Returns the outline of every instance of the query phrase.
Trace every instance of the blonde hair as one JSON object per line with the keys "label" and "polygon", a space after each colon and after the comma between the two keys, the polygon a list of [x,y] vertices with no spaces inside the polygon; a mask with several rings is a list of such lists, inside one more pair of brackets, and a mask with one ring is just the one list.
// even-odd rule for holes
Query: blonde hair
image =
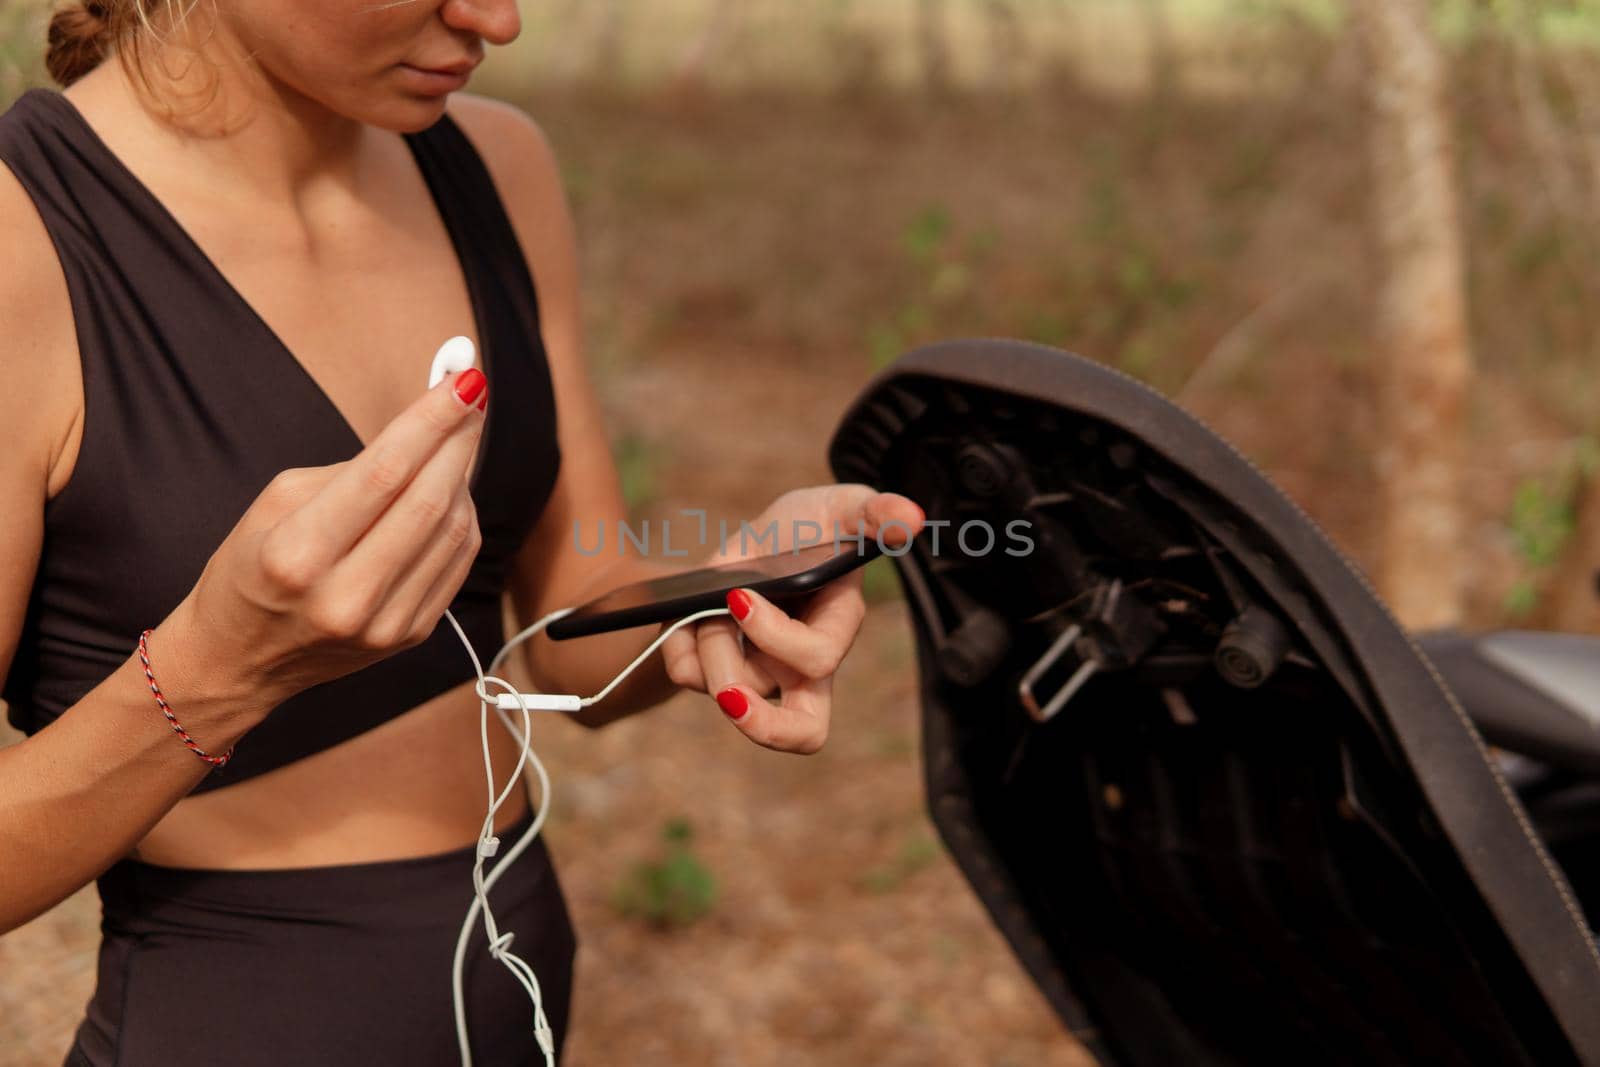
{"label": "blonde hair", "polygon": [[148,70],[152,46],[164,47],[171,43],[161,31],[173,31],[184,23],[201,0],[71,0],[56,10],[48,26],[46,64],[50,76],[64,89],[97,67],[114,51],[131,77],[153,96],[155,92]]}

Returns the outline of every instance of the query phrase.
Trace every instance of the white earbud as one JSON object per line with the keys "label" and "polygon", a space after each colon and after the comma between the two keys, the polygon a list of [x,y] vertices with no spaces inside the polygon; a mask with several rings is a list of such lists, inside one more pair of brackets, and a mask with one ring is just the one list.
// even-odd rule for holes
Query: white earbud
{"label": "white earbud", "polygon": [[446,375],[452,372],[461,372],[474,367],[476,355],[475,345],[469,337],[457,336],[449,339],[439,348],[432,362],[428,386],[431,391]]}

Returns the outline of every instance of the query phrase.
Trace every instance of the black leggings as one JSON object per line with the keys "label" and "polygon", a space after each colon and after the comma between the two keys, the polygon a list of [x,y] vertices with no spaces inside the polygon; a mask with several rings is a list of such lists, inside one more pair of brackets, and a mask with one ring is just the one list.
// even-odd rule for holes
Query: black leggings
{"label": "black leggings", "polygon": [[[229,1067],[451,1065],[459,1062],[451,993],[451,961],[460,925],[471,901],[472,846],[449,853],[400,861],[265,871],[181,870],[122,860],[98,879],[104,917],[97,986],[66,1062],[67,1067]],[[492,889],[489,897],[501,929],[516,935],[511,949],[534,969],[559,1053],[567,1027],[576,939],[558,879],[541,834]],[[544,1064],[533,1034],[533,1007],[526,993],[502,964],[488,957],[480,919],[469,943],[464,986],[474,1067]],[[531,822],[531,815],[499,836],[508,849]]]}

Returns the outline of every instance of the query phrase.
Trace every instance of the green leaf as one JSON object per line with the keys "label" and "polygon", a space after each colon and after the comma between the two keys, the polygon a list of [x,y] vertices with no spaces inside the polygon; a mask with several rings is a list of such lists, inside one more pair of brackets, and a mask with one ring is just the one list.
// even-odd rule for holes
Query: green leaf
{"label": "green leaf", "polygon": [[951,229],[952,219],[947,208],[939,204],[933,204],[924,208],[910,221],[903,235],[903,243],[908,256],[920,266],[929,267],[941,249]]}
{"label": "green leaf", "polygon": [[693,923],[712,911],[716,898],[716,882],[712,873],[687,845],[692,838],[692,827],[688,820],[680,817],[669,820],[663,825],[663,837],[666,843],[665,855],[659,860],[636,862],[612,892],[612,904],[622,915],[640,919],[656,927],[682,927]]}

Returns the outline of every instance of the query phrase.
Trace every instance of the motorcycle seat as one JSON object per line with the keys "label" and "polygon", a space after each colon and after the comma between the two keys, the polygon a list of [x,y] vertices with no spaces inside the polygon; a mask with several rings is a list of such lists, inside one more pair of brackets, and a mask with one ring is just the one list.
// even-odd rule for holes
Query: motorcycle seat
{"label": "motorcycle seat", "polygon": [[1421,635],[1418,641],[1489,743],[1585,775],[1600,775],[1600,637],[1513,630],[1476,634],[1442,630]]}
{"label": "motorcycle seat", "polygon": [[917,643],[925,800],[940,837],[1048,1002],[1106,1067],[1245,1064],[1600,1064],[1600,952],[1575,896],[1459,702],[1369,585],[1300,508],[1208,427],[1135,379],[1066,352],[1021,342],[966,339],[910,351],[866,386],[835,431],[828,457],[836,477],[906,494],[925,508],[929,526],[893,557]]}

